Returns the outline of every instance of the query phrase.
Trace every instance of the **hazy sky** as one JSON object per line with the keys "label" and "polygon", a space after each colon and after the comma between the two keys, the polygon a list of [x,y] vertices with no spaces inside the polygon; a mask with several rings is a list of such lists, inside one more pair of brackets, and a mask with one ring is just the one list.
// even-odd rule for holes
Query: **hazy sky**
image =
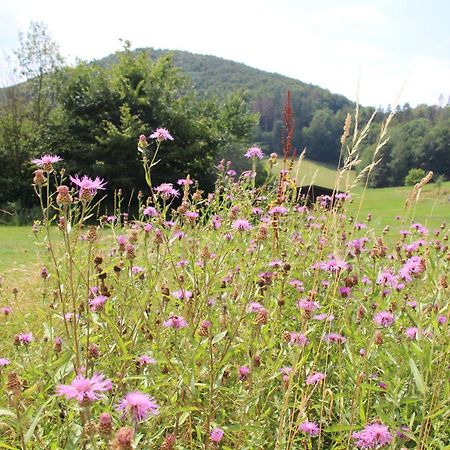
{"label": "hazy sky", "polygon": [[359,96],[362,104],[381,105],[394,104],[403,86],[400,102],[436,104],[441,93],[447,98],[450,94],[450,0],[190,0],[88,0],[0,0],[0,51],[10,51],[18,46],[18,32],[27,30],[31,20],[46,23],[52,36],[60,45],[62,52],[70,60],[100,58],[121,48],[120,38],[131,40],[133,47],[149,47],[186,50],[194,53],[209,54],[244,63],[250,66],[285,75],[326,88],[333,92],[343,94],[354,100],[360,79]]}

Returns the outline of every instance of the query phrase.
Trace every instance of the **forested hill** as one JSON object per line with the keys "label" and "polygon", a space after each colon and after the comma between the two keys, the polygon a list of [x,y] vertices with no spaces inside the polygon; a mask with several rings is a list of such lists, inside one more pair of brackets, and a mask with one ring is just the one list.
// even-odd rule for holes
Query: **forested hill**
{"label": "forested hill", "polygon": [[[190,79],[199,96],[204,97],[224,97],[233,92],[241,92],[249,102],[251,109],[260,114],[259,127],[254,137],[255,141],[262,145],[267,152],[280,150],[283,108],[287,92],[291,91],[291,99],[295,117],[295,132],[294,141],[296,146],[314,148],[309,157],[322,162],[333,162],[337,160],[339,139],[346,113],[354,108],[353,103],[342,95],[333,94],[326,89],[278,74],[266,72],[240,63],[213,56],[195,54],[183,51],[174,51],[147,48],[134,50],[138,52],[147,52],[153,61],[169,53],[173,59],[174,64],[182,70]],[[111,55],[94,63],[107,67],[114,62],[115,55]],[[315,128],[326,128],[320,139],[316,139]]]}

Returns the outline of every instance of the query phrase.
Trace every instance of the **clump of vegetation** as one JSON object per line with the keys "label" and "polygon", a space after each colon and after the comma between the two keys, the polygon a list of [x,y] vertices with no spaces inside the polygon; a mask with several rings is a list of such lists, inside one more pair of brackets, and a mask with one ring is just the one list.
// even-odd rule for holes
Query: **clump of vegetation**
{"label": "clump of vegetation", "polygon": [[[34,223],[35,240],[43,245],[45,264],[37,275],[41,286],[28,290],[32,276],[12,294],[2,288],[2,338],[0,342],[0,375],[5,390],[0,395],[0,445],[6,448],[122,449],[145,448],[175,449],[314,448],[318,449],[385,448],[444,449],[448,444],[449,381],[445,362],[448,356],[448,277],[450,260],[446,224],[433,231],[418,223],[406,223],[391,245],[386,241],[387,228],[381,235],[373,232],[370,215],[363,220],[346,214],[352,187],[320,197],[314,205],[298,195],[291,171],[293,124],[291,109],[285,108],[284,158],[270,155],[269,169],[282,165],[277,177],[270,171],[261,185],[255,181],[258,160],[266,158],[262,149],[254,145],[245,152],[253,167],[239,174],[225,159],[217,165],[217,181],[211,193],[202,192],[188,173],[181,173],[177,182],[154,182],[153,176],[167,144],[177,137],[164,127],[138,137],[138,153],[148,186],[147,194],[138,195],[139,215],[130,217],[122,196],[117,195],[114,213],[95,217],[109,179],[65,173],[60,156],[48,154],[36,159],[33,186],[42,208],[42,218]],[[335,183],[346,177],[358,159],[358,148],[368,129],[351,133],[352,118],[348,115],[342,136],[343,164]],[[34,310],[21,309],[18,297],[23,290]],[[426,180],[415,188],[412,203]]]}
{"label": "clump of vegetation", "polygon": [[414,168],[409,170],[408,174],[405,179],[405,185],[408,186],[412,186],[419,182],[424,178],[426,174],[424,170],[420,168]]}

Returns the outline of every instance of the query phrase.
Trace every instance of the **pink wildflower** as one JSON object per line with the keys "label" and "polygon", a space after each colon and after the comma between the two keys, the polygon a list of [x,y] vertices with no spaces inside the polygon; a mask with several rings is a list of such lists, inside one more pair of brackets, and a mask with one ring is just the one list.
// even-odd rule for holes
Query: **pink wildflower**
{"label": "pink wildflower", "polygon": [[245,154],[246,157],[249,158],[255,158],[262,159],[264,155],[260,147],[252,146],[254,147],[250,147]]}
{"label": "pink wildflower", "polygon": [[189,178],[187,179],[178,179],[177,182],[178,185],[187,187],[188,186],[193,184],[193,180]]}
{"label": "pink wildflower", "polygon": [[223,438],[224,432],[221,428],[216,427],[212,429],[210,433],[210,438],[211,442],[215,443],[219,443]]}
{"label": "pink wildflower", "polygon": [[175,298],[179,300],[187,300],[192,298],[193,297],[193,293],[191,291],[183,289],[179,289],[179,290],[172,292],[171,295]]}
{"label": "pink wildflower", "polygon": [[329,333],[324,336],[323,340],[328,343],[334,343],[341,344],[346,342],[346,338],[343,336],[339,334],[335,333]]}
{"label": "pink wildflower", "polygon": [[250,369],[248,366],[242,366],[240,367],[239,367],[238,371],[240,379],[240,380],[244,380],[248,378],[249,375],[251,370]]}
{"label": "pink wildflower", "polygon": [[85,175],[80,179],[78,175],[74,177],[70,176],[70,180],[79,188],[79,197],[85,200],[89,200],[93,198],[96,194],[98,190],[105,190],[105,184],[104,180],[97,177],[93,180]]}
{"label": "pink wildflower", "polygon": [[307,434],[312,437],[318,436],[320,430],[318,426],[315,422],[310,422],[306,420],[299,425],[299,430],[306,434]]}
{"label": "pink wildflower", "polygon": [[320,304],[307,298],[306,298],[299,300],[297,303],[297,308],[305,311],[310,312],[320,308]]}
{"label": "pink wildflower", "polygon": [[163,141],[167,140],[171,140],[173,141],[174,139],[170,133],[166,128],[157,128],[150,136],[150,138],[155,139],[160,142]]}
{"label": "pink wildflower", "polygon": [[392,441],[393,437],[389,431],[387,426],[379,423],[374,423],[369,425],[368,425],[362,430],[358,432],[353,433],[352,437],[357,440],[355,444],[357,448],[370,449],[374,449],[388,444]]}
{"label": "pink wildflower", "polygon": [[52,164],[53,164],[62,160],[62,158],[57,155],[55,155],[45,154],[39,158],[33,159],[31,162],[39,167],[44,167],[44,170],[51,171],[52,169]]}
{"label": "pink wildflower", "polygon": [[381,311],[375,315],[373,320],[377,325],[385,327],[385,328],[391,326],[394,322],[394,317],[391,312],[385,311]]}
{"label": "pink wildflower", "polygon": [[252,226],[251,225],[247,220],[243,219],[238,219],[234,221],[231,226],[235,229],[239,231],[247,231],[251,230]]}
{"label": "pink wildflower", "polygon": [[119,403],[117,409],[119,411],[123,411],[123,416],[130,415],[134,422],[138,422],[146,420],[150,414],[155,415],[159,415],[158,406],[155,402],[155,400],[144,393],[139,391],[135,391],[127,394]]}
{"label": "pink wildflower", "polygon": [[171,183],[163,183],[156,187],[155,190],[162,198],[166,200],[170,198],[171,197],[177,197],[181,194],[178,190],[173,188],[173,184]]}
{"label": "pink wildflower", "polygon": [[287,213],[289,209],[283,206],[274,206],[276,207],[272,207],[268,212],[269,215],[274,215],[278,214],[283,215]]}
{"label": "pink wildflower", "polygon": [[319,372],[313,372],[309,374],[306,379],[306,384],[309,385],[315,385],[326,378],[326,374]]}
{"label": "pink wildflower", "polygon": [[159,214],[155,207],[149,206],[145,208],[143,212],[144,215],[150,217],[158,217],[159,215]]}
{"label": "pink wildflower", "polygon": [[172,315],[164,322],[163,326],[167,328],[180,329],[187,327],[187,323],[186,321],[183,317],[179,316]]}
{"label": "pink wildflower", "polygon": [[71,384],[67,385],[63,385],[61,384],[57,386],[57,395],[66,397],[66,399],[76,399],[81,406],[99,400],[102,396],[98,394],[112,389],[112,384],[111,380],[105,378],[102,374],[94,373],[94,375],[89,379],[80,374],[75,377]]}
{"label": "pink wildflower", "polygon": [[100,295],[95,297],[89,301],[89,306],[91,311],[95,312],[98,310],[102,310],[106,302],[107,298],[108,297]]}
{"label": "pink wildflower", "polygon": [[0,313],[4,314],[6,316],[10,315],[13,311],[13,309],[11,307],[7,306],[5,307],[1,307],[0,309]]}
{"label": "pink wildflower", "polygon": [[33,336],[34,335],[30,332],[31,333],[21,333],[15,336],[15,342],[18,344],[28,345],[31,344],[34,339]]}
{"label": "pink wildflower", "polygon": [[140,366],[143,366],[156,364],[156,360],[155,359],[151,357],[146,355],[143,355],[138,358],[138,362]]}
{"label": "pink wildflower", "polygon": [[416,327],[407,327],[405,331],[405,335],[411,340],[413,340],[417,338],[418,332],[418,328]]}
{"label": "pink wildflower", "polygon": [[10,364],[10,360],[6,358],[0,358],[0,368],[1,368]]}
{"label": "pink wildflower", "polygon": [[290,343],[294,345],[303,346],[307,345],[309,343],[309,339],[303,333],[291,332],[289,336],[290,338]]}

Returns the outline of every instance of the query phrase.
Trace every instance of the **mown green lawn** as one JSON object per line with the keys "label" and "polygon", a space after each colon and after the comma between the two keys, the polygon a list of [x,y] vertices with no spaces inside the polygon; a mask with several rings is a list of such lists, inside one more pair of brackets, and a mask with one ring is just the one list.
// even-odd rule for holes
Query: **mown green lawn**
{"label": "mown green lawn", "polygon": [[39,260],[39,246],[35,243],[32,231],[31,226],[2,226],[0,228],[0,273],[10,269],[20,269],[28,267],[31,264],[36,264]]}

